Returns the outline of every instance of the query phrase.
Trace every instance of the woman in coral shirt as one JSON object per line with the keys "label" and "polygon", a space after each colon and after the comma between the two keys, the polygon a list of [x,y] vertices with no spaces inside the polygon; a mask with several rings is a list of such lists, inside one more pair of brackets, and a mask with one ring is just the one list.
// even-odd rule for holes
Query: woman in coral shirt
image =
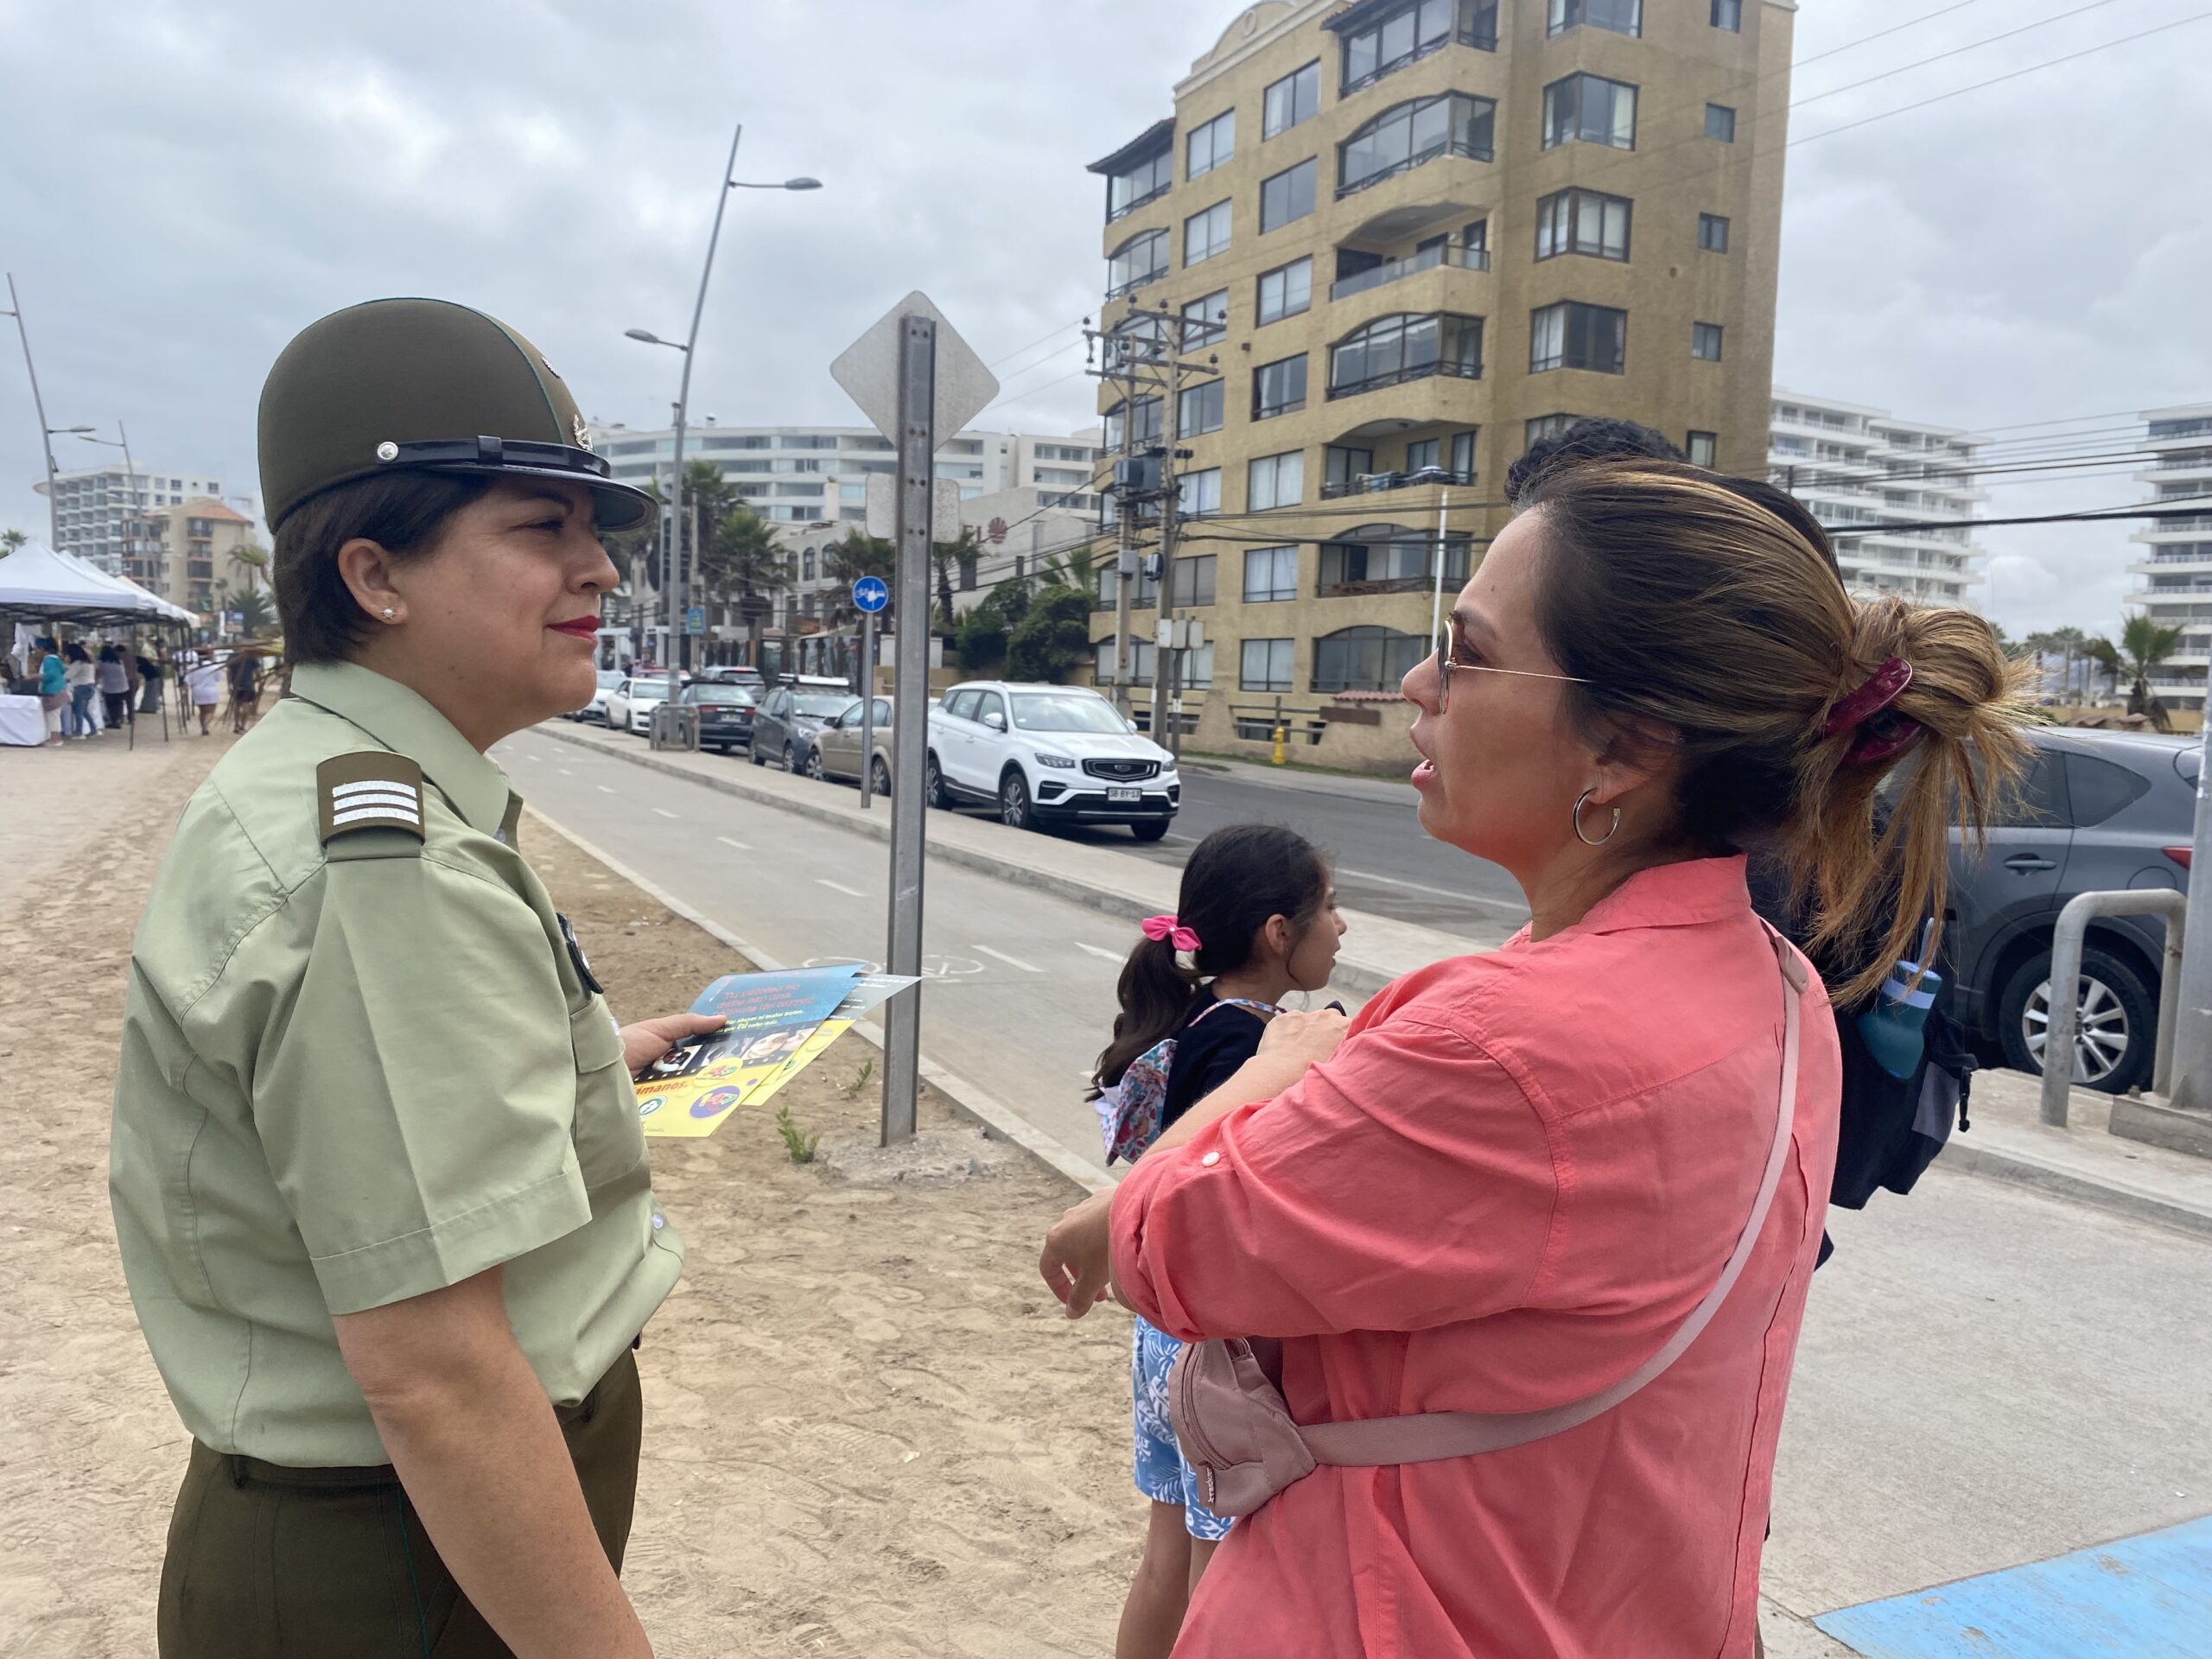
{"label": "woman in coral shirt", "polygon": [[[1879,870],[1901,868],[1904,891],[1876,978],[1941,897],[1951,801],[1973,827],[2018,753],[2014,675],[1979,617],[1853,599],[1796,526],[1698,468],[1641,462],[1570,467],[1536,486],[1459,598],[1442,652],[1408,674],[1423,829],[1514,874],[1529,898],[1531,925],[1498,951],[1443,962],[1395,982],[1349,1024],[1329,1014],[1280,1015],[1252,1061],[1156,1143],[1117,1190],[1069,1211],[1046,1244],[1044,1274],[1074,1317],[1108,1292],[1178,1338],[1282,1337],[1282,1392],[1300,1424],[1446,1411],[1535,1412],[1595,1395],[1651,1357],[1714,1285],[1748,1221],[1776,1134],[1787,990],[1745,891],[1744,849],[1771,846],[1787,859],[1821,918],[1821,938],[1865,925]],[[1758,1578],[1775,1447],[1831,1174],[1840,1076],[1833,1021],[1807,1017],[1783,1175],[1746,1267],[1701,1335],[1649,1386],[1583,1425],[1507,1451],[1409,1465],[1319,1468],[1236,1527],[1191,1605],[1178,1656],[1391,1656],[1395,1659],[1732,1659],[1754,1652]],[[1871,828],[1875,787],[1909,754],[1915,761],[1878,851]],[[1827,993],[1815,977],[1802,995],[1808,1016]]]}

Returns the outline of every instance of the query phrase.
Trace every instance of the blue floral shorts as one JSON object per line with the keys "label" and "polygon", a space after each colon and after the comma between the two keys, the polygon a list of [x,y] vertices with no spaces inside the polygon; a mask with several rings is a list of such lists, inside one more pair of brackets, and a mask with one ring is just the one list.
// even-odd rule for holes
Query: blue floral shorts
{"label": "blue floral shorts", "polygon": [[1182,1455],[1174,1435],[1168,1404],[1168,1375],[1184,1344],[1138,1318],[1134,1320],[1132,1375],[1134,1408],[1135,1481],[1138,1489],[1153,1501],[1183,1505],[1187,1532],[1194,1538],[1211,1541],[1224,1538],[1232,1527],[1232,1519],[1214,1515],[1198,1502],[1199,1484],[1194,1471]]}

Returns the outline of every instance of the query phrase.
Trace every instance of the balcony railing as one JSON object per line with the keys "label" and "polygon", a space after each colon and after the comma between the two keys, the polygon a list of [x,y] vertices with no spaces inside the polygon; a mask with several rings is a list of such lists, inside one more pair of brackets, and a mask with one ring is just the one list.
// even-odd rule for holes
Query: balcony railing
{"label": "balcony railing", "polygon": [[2163,548],[2156,550],[2152,563],[2158,564],[2202,564],[2212,565],[2212,549],[2199,550],[2195,547],[2181,549]]}
{"label": "balcony railing", "polygon": [[1338,185],[1334,195],[1340,200],[1373,188],[1448,154],[1487,162],[1494,160],[1494,147],[1451,142],[1432,146],[1353,181]]}
{"label": "balcony railing", "polygon": [[1482,272],[1491,269],[1487,248],[1466,249],[1440,244],[1335,281],[1329,292],[1332,301],[1344,299],[1445,264]]}
{"label": "balcony railing", "polygon": [[2212,530],[2212,512],[2154,519],[2149,521],[2148,527],[2152,533],[2161,533],[2179,531],[2189,532]]}
{"label": "balcony railing", "polygon": [[1103,297],[1109,302],[1134,292],[1141,287],[1162,279],[1169,274],[1169,268],[1164,264],[1160,267],[1134,275],[1121,283],[1109,287]]}
{"label": "balcony railing", "polygon": [[2155,470],[2187,470],[2190,471],[2212,469],[2212,452],[2200,451],[2192,453],[2162,455],[2155,464]]}
{"label": "balcony railing", "polygon": [[1423,42],[1356,77],[1344,79],[1339,89],[1339,98],[1346,97],[1424,59],[1453,43],[1495,53],[1499,46],[1496,6],[1479,7],[1465,25]]}
{"label": "balcony railing", "polygon": [[1475,474],[1432,466],[1410,472],[1358,474],[1349,480],[1324,482],[1321,494],[1325,500],[1373,493],[1436,485],[1471,487],[1477,482]]}
{"label": "balcony railing", "polygon": [[1412,575],[1370,579],[1351,579],[1317,582],[1316,592],[1318,597],[1357,597],[1429,591],[1434,582],[1432,576]]}
{"label": "balcony railing", "polygon": [[1440,360],[1370,377],[1353,382],[1332,385],[1327,389],[1326,397],[1332,400],[1439,375],[1472,379],[1481,378],[1481,365]]}

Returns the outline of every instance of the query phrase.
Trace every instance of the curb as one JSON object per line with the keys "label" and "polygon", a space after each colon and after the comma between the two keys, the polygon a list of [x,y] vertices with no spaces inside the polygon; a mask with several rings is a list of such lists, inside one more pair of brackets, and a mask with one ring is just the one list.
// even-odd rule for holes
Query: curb
{"label": "curb", "polygon": [[[887,843],[890,833],[888,814],[859,813],[752,786],[742,777],[721,778],[665,760],[649,750],[635,752],[589,740],[552,721],[533,728],[537,734],[724,793],[859,833]],[[1124,920],[1141,921],[1155,912],[1155,901],[1062,874],[1041,871],[965,847],[925,838],[927,856],[1057,897]],[[1340,955],[1335,969],[1335,982],[1365,996],[1376,995],[1402,975]]]}
{"label": "curb", "polygon": [[[1119,1179],[1038,1128],[987,1091],[922,1054],[918,1067],[920,1077],[946,1096],[958,1116],[978,1125],[990,1136],[1014,1143],[1043,1167],[1091,1193],[1113,1189]],[[526,809],[533,818],[675,914],[711,935],[766,971],[782,971],[787,967],[534,807]],[[880,1051],[886,1039],[880,1026],[872,1020],[855,1022],[851,1030]]]}
{"label": "curb", "polygon": [[2212,1239],[2212,1213],[2138,1190],[2091,1179],[2019,1154],[1965,1145],[1955,1135],[1936,1159],[1936,1167],[1977,1174],[2069,1200],[2113,1215]]}

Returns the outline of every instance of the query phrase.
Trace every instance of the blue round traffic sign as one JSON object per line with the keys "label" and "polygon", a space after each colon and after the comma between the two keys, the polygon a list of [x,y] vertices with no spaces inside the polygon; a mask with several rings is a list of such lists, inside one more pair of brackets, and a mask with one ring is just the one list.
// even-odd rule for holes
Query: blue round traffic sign
{"label": "blue round traffic sign", "polygon": [[882,579],[873,575],[861,576],[854,582],[852,592],[853,603],[859,611],[867,613],[881,613],[888,605],[890,595],[888,587]]}

